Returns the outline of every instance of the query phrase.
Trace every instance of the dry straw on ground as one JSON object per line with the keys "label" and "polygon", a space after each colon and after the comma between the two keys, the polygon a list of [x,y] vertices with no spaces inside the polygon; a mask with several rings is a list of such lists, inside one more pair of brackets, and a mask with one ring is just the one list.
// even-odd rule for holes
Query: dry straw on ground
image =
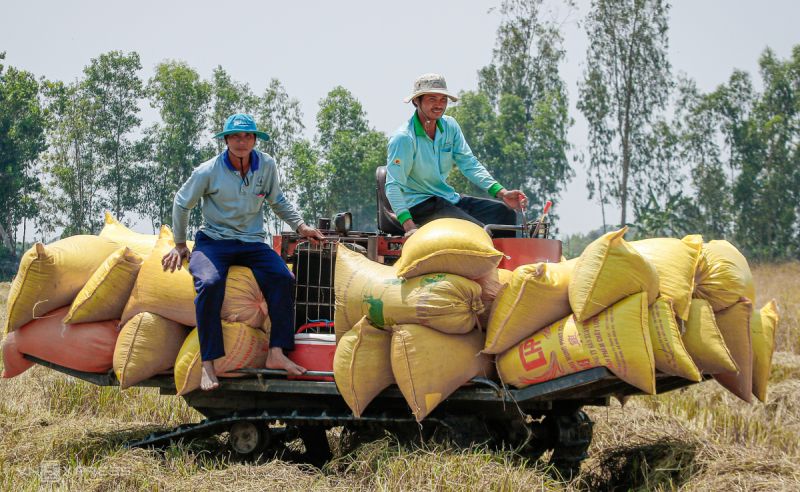
{"label": "dry straw on ground", "polygon": [[[178,444],[162,452],[124,449],[124,441],[201,417],[178,398],[158,395],[155,390],[135,388],[121,393],[116,388],[100,388],[37,367],[14,379],[0,381],[0,490],[12,491],[50,489],[87,490],[285,491],[302,490],[687,490],[703,491],[800,490],[800,315],[800,263],[755,266],[754,271],[758,291],[757,308],[774,296],[783,310],[767,403],[748,405],[736,399],[712,381],[662,395],[632,398],[626,405],[587,409],[595,422],[595,437],[581,475],[569,484],[551,478],[541,464],[527,464],[510,454],[479,449],[457,450],[431,446],[419,449],[406,449],[386,439],[363,446],[350,455],[340,456],[322,470],[294,461],[291,455],[252,463],[235,463],[225,450],[222,437]],[[4,316],[8,284],[0,284],[0,312]]]}

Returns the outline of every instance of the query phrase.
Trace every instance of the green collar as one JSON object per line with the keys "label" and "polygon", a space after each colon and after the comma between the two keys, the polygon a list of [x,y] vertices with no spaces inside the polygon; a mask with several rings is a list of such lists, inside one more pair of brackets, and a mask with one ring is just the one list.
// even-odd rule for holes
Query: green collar
{"label": "green collar", "polygon": [[[417,111],[415,111],[412,118],[414,123],[415,133],[418,136],[428,136],[424,129],[419,119]],[[443,126],[440,119],[436,119],[436,125],[440,132],[443,132]]]}

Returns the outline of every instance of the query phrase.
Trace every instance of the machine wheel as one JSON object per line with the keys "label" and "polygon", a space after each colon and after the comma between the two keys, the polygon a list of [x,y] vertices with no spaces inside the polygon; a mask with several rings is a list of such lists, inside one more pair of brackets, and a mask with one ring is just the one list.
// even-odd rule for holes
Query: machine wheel
{"label": "machine wheel", "polygon": [[451,444],[460,448],[466,448],[472,445],[479,445],[493,442],[494,438],[493,434],[487,425],[485,421],[476,416],[445,416],[440,423],[426,429],[423,422],[423,434],[425,438],[445,444]]}
{"label": "machine wheel", "polygon": [[560,415],[555,418],[555,424],[557,431],[556,443],[549,463],[558,471],[562,478],[570,480],[579,473],[581,462],[588,457],[587,451],[591,443],[593,432],[593,423],[587,414],[580,409],[571,414]]}
{"label": "machine wheel", "polygon": [[259,422],[240,421],[232,424],[229,430],[229,435],[228,442],[232,450],[241,457],[254,457],[269,445],[270,438],[269,431],[265,425],[259,425]]}
{"label": "machine wheel", "polygon": [[332,458],[332,454],[325,427],[319,426],[306,426],[299,427],[299,435],[303,442],[306,451],[304,456],[309,463],[319,467],[323,465]]}

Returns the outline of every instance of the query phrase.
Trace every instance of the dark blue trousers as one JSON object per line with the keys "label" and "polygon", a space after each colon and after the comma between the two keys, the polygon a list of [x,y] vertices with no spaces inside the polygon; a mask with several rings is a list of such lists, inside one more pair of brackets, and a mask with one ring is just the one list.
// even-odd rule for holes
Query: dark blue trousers
{"label": "dark blue trousers", "polygon": [[221,322],[221,310],[224,298],[226,279],[230,266],[238,265],[250,268],[267,302],[271,322],[270,347],[279,347],[285,349],[292,349],[294,345],[294,306],[293,293],[295,282],[294,277],[278,254],[264,243],[247,242],[236,240],[213,240],[200,231],[195,234],[195,244],[189,263],[189,270],[194,279],[196,314],[202,361],[209,361],[225,356]]}
{"label": "dark blue trousers", "polygon": [[[410,208],[410,213],[416,225],[421,226],[433,220],[441,218],[457,218],[470,221],[482,227],[488,224],[516,225],[517,219],[516,212],[500,201],[486,198],[480,198],[462,195],[458,203],[452,204],[446,200],[437,196],[432,197]],[[515,237],[515,231],[495,231],[493,237]]]}

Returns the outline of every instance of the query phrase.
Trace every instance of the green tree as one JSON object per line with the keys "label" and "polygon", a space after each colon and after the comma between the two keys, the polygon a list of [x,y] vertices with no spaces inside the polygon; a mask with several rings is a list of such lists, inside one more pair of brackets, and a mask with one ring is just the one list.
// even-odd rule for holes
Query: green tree
{"label": "green tree", "polygon": [[716,94],[706,95],[699,93],[694,82],[686,79],[681,79],[678,86],[679,95],[676,104],[676,128],[679,135],[680,159],[690,171],[693,192],[691,203],[684,211],[685,220],[691,231],[702,234],[708,238],[728,238],[732,229],[732,212],[733,208],[731,184],[726,178],[725,166],[719,141],[720,128],[725,125],[721,120],[718,94],[722,89],[717,89]]}
{"label": "green tree", "polygon": [[270,141],[261,144],[263,149],[280,163],[290,152],[295,142],[299,141],[305,128],[302,122],[302,112],[298,100],[289,96],[285,89],[278,79],[271,79],[270,83],[260,98],[256,99],[255,115],[260,128],[264,129],[270,136]]}
{"label": "green tree", "polygon": [[50,151],[47,156],[48,184],[51,213],[46,221],[48,230],[63,228],[62,237],[78,234],[93,234],[99,232],[103,219],[102,213],[108,204],[102,192],[101,177],[102,169],[99,169],[95,152],[98,147],[91,123],[91,103],[81,80],[68,84],[58,82],[48,83],[46,89],[48,109],[52,117],[52,128],[49,135]]}
{"label": "green tree", "polygon": [[[221,130],[227,117],[235,113],[253,113],[256,106],[256,98],[247,84],[235,82],[221,66],[217,66],[214,70],[211,85],[211,110],[208,123],[210,131],[215,134]],[[216,149],[218,153],[225,149],[224,140],[216,140]]]}
{"label": "green tree", "polygon": [[123,220],[125,213],[139,208],[141,176],[136,170],[135,142],[131,141],[131,136],[141,124],[138,102],[144,95],[143,84],[137,73],[142,68],[139,55],[134,52],[126,54],[119,51],[112,51],[92,60],[84,70],[85,78],[82,83],[82,92],[87,100],[87,117],[95,161],[95,167],[101,177],[100,185],[108,196],[108,201],[116,218]]}
{"label": "green tree", "polygon": [[317,218],[321,217],[329,197],[329,183],[332,173],[326,162],[322,160],[319,152],[309,140],[302,139],[294,142],[285,161],[288,169],[287,176],[287,182],[291,184],[291,188],[287,190],[289,195],[297,204],[300,212],[306,222],[310,224],[315,224]]}
{"label": "green tree", "polygon": [[[270,137],[269,141],[260,143],[261,148],[274,158],[279,168],[282,179],[281,184],[288,196],[299,198],[298,189],[303,188],[303,183],[293,183],[293,176],[305,176],[305,170],[294,172],[290,167],[297,162],[293,159],[298,156],[293,154],[295,144],[299,142],[304,128],[299,100],[289,96],[285,89],[278,79],[273,78],[261,97],[256,98],[254,111],[258,126],[268,133]],[[265,219],[269,230],[278,234],[283,228],[283,222],[267,207]],[[299,159],[308,158],[311,154],[305,154]],[[312,224],[314,219],[309,219]]]}
{"label": "green tree", "polygon": [[759,61],[764,90],[752,108],[749,123],[738,137],[737,152],[741,157],[741,170],[732,189],[737,213],[735,238],[745,251],[758,258],[797,258],[800,253],[799,217],[800,191],[800,45],[794,47],[791,57],[785,61],[777,58],[772,50],[766,49]]}
{"label": "green tree", "polygon": [[[144,182],[144,198],[140,212],[151,220],[154,229],[163,224],[171,223],[172,202],[179,186],[189,177],[195,166],[212,156],[215,151],[210,143],[203,143],[206,130],[204,115],[211,101],[211,83],[202,80],[196,71],[183,62],[167,61],[156,66],[155,73],[147,83],[146,90],[152,106],[159,111],[162,122],[146,130],[147,139],[152,142],[154,158],[146,168],[147,178]],[[201,216],[197,207],[190,217],[190,229],[200,226]]]}
{"label": "green tree", "polygon": [[[0,243],[12,256],[16,255],[15,247],[17,226],[26,219],[36,217],[38,209],[31,197],[40,187],[38,173],[30,172],[31,167],[47,146],[44,135],[47,119],[40,100],[40,85],[31,73],[0,64],[0,211]],[[6,58],[3,51],[0,55],[0,62]]]}
{"label": "green tree", "polygon": [[[479,91],[463,93],[461,103],[449,111],[458,120],[474,153],[500,183],[509,188],[523,189],[533,204],[540,204],[549,199],[556,200],[574,174],[567,158],[568,147],[567,132],[572,123],[568,113],[568,100],[565,85],[558,72],[558,67],[564,56],[560,31],[554,23],[542,21],[544,1],[540,0],[505,0],[500,7],[502,18],[491,63],[479,70]],[[453,184],[461,191],[466,191],[467,185],[463,178],[454,173]]]}
{"label": "green tree", "polygon": [[578,108],[589,121],[589,142],[588,178],[590,196],[598,195],[601,205],[607,199],[613,199],[619,204],[621,211],[620,223],[627,223],[629,203],[648,200],[649,193],[644,183],[652,167],[661,164],[653,161],[650,143],[653,122],[666,105],[671,86],[670,64],[667,59],[668,29],[667,15],[669,7],[665,0],[594,0],[585,24],[589,40],[586,70],[581,84]]}
{"label": "green tree", "polygon": [[385,164],[388,140],[383,133],[369,129],[367,118],[362,106],[345,88],[339,86],[330,91],[320,103],[320,108],[317,115],[318,144],[324,168],[330,172],[330,178],[328,182],[328,198],[325,210],[328,215],[349,210],[353,215],[354,227],[363,230],[373,230],[376,224],[375,171],[378,166]]}

